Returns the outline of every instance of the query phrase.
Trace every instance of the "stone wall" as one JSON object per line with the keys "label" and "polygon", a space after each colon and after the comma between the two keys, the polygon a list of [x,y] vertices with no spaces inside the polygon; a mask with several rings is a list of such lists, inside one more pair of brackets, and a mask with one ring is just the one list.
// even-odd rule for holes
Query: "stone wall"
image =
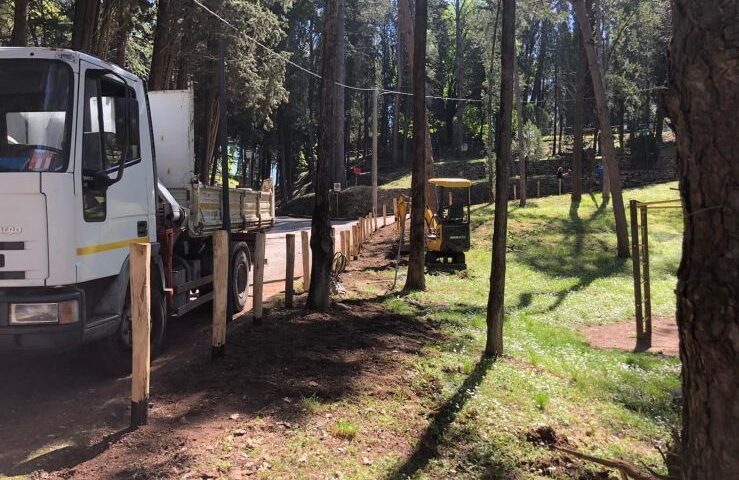
{"label": "stone wall", "polygon": [[[619,157],[623,188],[633,188],[651,184],[668,182],[676,180],[676,160],[674,142],[661,146],[659,160],[649,169],[637,168],[625,157]],[[559,195],[559,183],[555,173],[560,166],[570,170],[572,166],[572,155],[564,155],[556,158],[527,162],[527,188],[528,198],[532,199],[537,197],[537,188],[542,196]],[[473,204],[486,203],[490,200],[490,191],[487,181],[486,165],[480,162],[460,166],[458,163],[440,164],[436,166],[435,177],[462,177],[472,179],[471,195]],[[354,218],[369,213],[371,209],[371,186],[361,185],[351,186],[338,195],[338,216],[336,208],[336,196],[331,193],[331,210],[333,218]],[[278,208],[278,214],[282,215],[311,216],[315,197],[311,194],[291,201],[283,208]],[[378,193],[379,214],[384,203],[387,207],[388,213],[392,210],[393,199],[401,194],[410,195],[410,189],[402,188],[387,189],[379,188]],[[592,161],[584,160],[583,165],[583,193],[597,188],[592,185]],[[518,166],[514,165],[511,171],[511,178],[510,198],[513,199],[513,184],[518,188]],[[562,184],[562,194],[572,192],[572,177],[566,177]],[[586,152],[586,159],[592,158],[592,150]],[[369,175],[364,176],[369,180]]]}

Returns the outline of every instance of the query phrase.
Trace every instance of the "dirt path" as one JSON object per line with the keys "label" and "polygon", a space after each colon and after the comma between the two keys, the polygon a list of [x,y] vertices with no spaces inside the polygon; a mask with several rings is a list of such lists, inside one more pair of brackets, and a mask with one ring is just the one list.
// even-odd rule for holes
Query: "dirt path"
{"label": "dirt path", "polygon": [[[582,328],[581,331],[592,346],[604,349],[614,349],[626,351],[634,351],[636,343],[635,322],[631,321],[622,323],[593,326]],[[653,317],[652,347],[646,351],[652,353],[659,353],[669,356],[679,356],[679,340],[677,327],[674,317]]]}
{"label": "dirt path", "polygon": [[[389,313],[374,303],[355,301],[340,302],[330,314],[302,315],[300,297],[297,309],[272,311],[262,325],[254,326],[243,317],[230,325],[225,359],[211,363],[209,309],[203,309],[172,328],[172,339],[165,355],[154,362],[151,384],[150,425],[133,432],[128,430],[130,380],[105,378],[90,367],[91,359],[82,353],[62,357],[15,359],[0,372],[0,383],[14,386],[4,390],[0,402],[0,476],[28,475],[34,478],[240,478],[259,473],[267,477],[272,459],[283,455],[297,427],[316,434],[327,449],[346,453],[347,442],[331,434],[337,418],[352,413],[312,414],[309,402],[329,404],[364,394],[379,399],[392,395],[415,395],[407,388],[407,357],[418,354],[423,344],[438,338],[435,330],[423,321]],[[380,231],[358,261],[352,262],[344,279],[347,286],[364,281],[364,271],[386,267],[392,247],[391,227]],[[361,451],[355,452],[357,465],[371,465],[373,457],[409,453],[414,445],[379,428],[367,434]],[[333,462],[329,457],[316,472],[322,474]]]}

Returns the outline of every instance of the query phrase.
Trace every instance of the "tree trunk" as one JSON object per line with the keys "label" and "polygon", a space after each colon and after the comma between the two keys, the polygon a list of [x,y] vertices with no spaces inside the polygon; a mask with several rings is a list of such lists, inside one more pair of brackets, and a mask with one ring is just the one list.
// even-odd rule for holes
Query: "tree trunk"
{"label": "tree trunk", "polygon": [[558,154],[561,156],[563,152],[563,142],[564,126],[566,121],[570,119],[565,116],[565,109],[560,107],[559,122],[559,133],[558,150]]}
{"label": "tree trunk", "polygon": [[28,34],[28,24],[29,4],[29,0],[15,0],[14,9],[14,22],[9,45],[12,46],[16,46],[20,47],[27,46]]}
{"label": "tree trunk", "polygon": [[618,112],[619,124],[618,129],[619,143],[619,147],[623,153],[624,147],[624,138],[625,130],[624,132],[625,110],[625,102],[623,98],[619,98],[618,103]]}
{"label": "tree trunk", "polygon": [[557,62],[555,62],[554,69],[554,104],[553,127],[552,156],[556,156],[557,152],[557,117],[560,109],[559,104],[558,76],[558,67]]}
{"label": "tree trunk", "polygon": [[599,122],[602,133],[601,140],[604,151],[604,160],[613,199],[613,208],[616,228],[617,246],[617,255],[622,258],[629,258],[629,242],[626,219],[621,187],[620,170],[611,133],[610,120],[604,79],[596,57],[596,52],[589,19],[586,12],[584,0],[573,0],[577,19],[582,35],[593,85]]}
{"label": "tree trunk", "polygon": [[334,239],[331,233],[330,208],[330,198],[329,194],[332,167],[343,146],[343,122],[339,124],[336,117],[343,117],[344,113],[343,103],[339,105],[335,83],[341,74],[340,64],[344,61],[343,55],[339,56],[341,49],[339,35],[344,30],[339,25],[342,18],[341,11],[344,7],[344,0],[338,0],[334,2],[326,2],[325,11],[325,24],[322,40],[322,55],[320,113],[319,154],[316,168],[315,189],[315,199],[311,229],[311,240],[312,264],[310,284],[306,306],[306,310],[319,311],[327,311],[330,307],[330,282]]}
{"label": "tree trunk", "polygon": [[[400,94],[395,94],[393,100],[393,121],[391,137],[392,135],[392,159],[395,166],[400,164],[399,126],[401,117],[400,113],[401,103]],[[397,78],[395,90],[402,91],[403,86],[404,68],[404,61],[402,42],[398,42],[396,47],[397,63]]]}
{"label": "tree trunk", "polygon": [[72,49],[74,50],[93,53],[93,40],[97,25],[99,0],[75,0],[74,17],[72,35]]}
{"label": "tree trunk", "polygon": [[[544,111],[543,105],[544,93],[544,77],[545,67],[549,45],[549,38],[551,27],[551,23],[547,20],[542,22],[538,56],[537,61],[537,66],[534,78],[531,98],[534,103],[534,120],[538,128],[543,131],[542,118],[542,114]],[[529,120],[525,118],[524,120]]]}
{"label": "tree trunk", "polygon": [[491,44],[490,59],[490,68],[488,74],[488,116],[489,120],[488,141],[486,146],[488,161],[488,177],[490,192],[490,201],[492,204],[495,200],[495,168],[493,156],[494,142],[494,119],[495,117],[493,109],[493,75],[498,28],[501,6],[500,2],[497,2],[493,28],[493,35]]}
{"label": "tree trunk", "polygon": [[421,290],[425,289],[424,261],[425,243],[424,219],[427,178],[426,174],[425,141],[427,137],[427,126],[425,94],[426,90],[426,75],[427,5],[427,0],[416,0],[414,39],[413,88],[413,148],[411,222],[410,237],[410,250],[408,272],[405,287],[405,291]]}
{"label": "tree trunk", "polygon": [[[454,6],[455,8],[455,73],[456,95],[459,99],[464,97],[463,86],[464,81],[463,60],[463,22],[462,13],[463,4],[462,0],[455,0]],[[456,119],[454,124],[453,141],[454,150],[457,157],[461,159],[462,153],[462,145],[464,142],[464,118],[465,102],[456,101]]]}
{"label": "tree trunk", "polygon": [[575,92],[573,119],[573,145],[572,190],[572,202],[577,203],[581,202],[582,190],[583,150],[584,149],[583,132],[583,123],[585,100],[584,101],[586,75],[584,57],[582,47],[582,37],[576,28],[575,30],[577,58],[577,66],[575,74]]}
{"label": "tree trunk", "polygon": [[736,94],[739,90],[739,37],[736,33],[739,4],[720,0],[673,0],[673,37],[670,50],[670,69],[667,107],[676,131],[678,166],[685,227],[682,259],[678,272],[677,309],[683,384],[682,479],[735,479],[739,474],[739,352],[739,240],[739,151],[736,147],[736,135],[739,130],[739,98]]}
{"label": "tree trunk", "polygon": [[502,0],[501,69],[501,92],[498,125],[496,132],[496,165],[497,169],[495,211],[490,282],[490,288],[487,307],[487,338],[485,352],[486,356],[496,357],[503,354],[503,332],[507,229],[509,181],[509,168],[511,157],[515,41],[515,20],[516,0]]}
{"label": "tree trunk", "polygon": [[149,89],[153,91],[166,89],[169,82],[168,74],[171,70],[170,64],[174,60],[177,47],[175,38],[176,36],[174,29],[173,9],[170,0],[158,0],[157,20],[154,39],[151,65],[148,82]]}
{"label": "tree trunk", "polygon": [[[336,91],[335,100],[337,104],[336,111],[341,113],[336,116],[338,138],[337,149],[332,166],[332,172],[331,176],[333,183],[340,183],[344,188],[346,185],[346,141],[348,136],[345,130],[345,124],[346,120],[345,111],[345,88],[334,87]],[[337,81],[344,84],[346,79],[345,42],[346,0],[336,0],[337,4],[337,22],[336,41],[338,42],[336,46],[336,61]]]}
{"label": "tree trunk", "polygon": [[517,107],[518,127],[518,150],[517,155],[519,163],[519,179],[520,201],[520,207],[526,207],[526,158],[527,156],[525,140],[525,129],[523,111],[523,100],[521,92],[519,75],[517,62],[514,65],[514,87],[515,99]]}
{"label": "tree trunk", "polygon": [[[399,21],[401,25],[401,34],[404,40],[409,65],[412,65],[415,69],[414,54],[414,28],[411,21],[412,17],[409,0],[398,0],[399,17]],[[425,139],[424,143],[426,168],[425,169],[426,179],[433,177],[434,173],[433,156],[433,152],[428,125],[425,126]],[[436,211],[437,207],[437,202],[435,189],[430,185],[426,183],[426,204],[432,211]],[[427,78],[424,74],[423,78],[424,84]],[[415,79],[415,70],[411,78]],[[415,91],[415,85],[412,85],[413,90]],[[428,4],[424,0],[424,5]]]}

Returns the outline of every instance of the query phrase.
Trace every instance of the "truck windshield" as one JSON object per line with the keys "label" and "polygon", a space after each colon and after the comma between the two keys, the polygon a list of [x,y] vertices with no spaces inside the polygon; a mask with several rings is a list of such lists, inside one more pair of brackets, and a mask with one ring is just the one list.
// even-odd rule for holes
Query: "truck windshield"
{"label": "truck windshield", "polygon": [[71,68],[63,62],[51,60],[29,59],[1,59],[0,64],[0,172],[58,172],[66,170],[69,154],[69,143],[71,127],[71,109],[73,94],[73,81]]}

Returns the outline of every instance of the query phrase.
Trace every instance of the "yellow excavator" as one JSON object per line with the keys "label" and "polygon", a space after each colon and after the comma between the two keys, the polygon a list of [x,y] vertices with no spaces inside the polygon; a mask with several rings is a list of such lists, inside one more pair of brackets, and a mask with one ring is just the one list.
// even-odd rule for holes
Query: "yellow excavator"
{"label": "yellow excavator", "polygon": [[[427,206],[424,213],[427,230],[426,235],[426,265],[430,268],[466,268],[465,254],[470,248],[471,229],[470,231],[471,180],[459,178],[432,178],[427,182],[436,188],[436,197],[438,201],[438,209],[436,213],[432,212]],[[402,195],[398,200],[398,218],[404,218],[409,208],[409,199]],[[397,224],[402,228],[403,222]]]}

